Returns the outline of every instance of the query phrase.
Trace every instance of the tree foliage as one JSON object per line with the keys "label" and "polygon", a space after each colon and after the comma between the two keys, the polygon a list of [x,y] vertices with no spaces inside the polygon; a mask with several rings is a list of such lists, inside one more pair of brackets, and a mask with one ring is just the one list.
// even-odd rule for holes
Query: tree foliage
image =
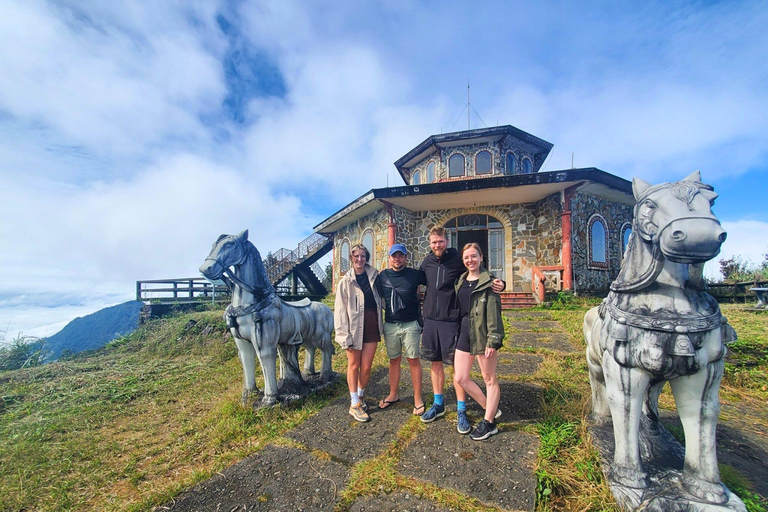
{"label": "tree foliage", "polygon": [[46,340],[47,339],[20,335],[9,344],[0,347],[0,370],[13,370],[33,366],[38,366],[44,364],[47,353]]}
{"label": "tree foliage", "polygon": [[719,262],[721,274],[725,282],[742,282],[754,280],[764,280],[768,279],[768,254],[764,254],[764,260],[759,264],[755,264],[750,260],[742,258],[739,254],[727,259],[721,259]]}

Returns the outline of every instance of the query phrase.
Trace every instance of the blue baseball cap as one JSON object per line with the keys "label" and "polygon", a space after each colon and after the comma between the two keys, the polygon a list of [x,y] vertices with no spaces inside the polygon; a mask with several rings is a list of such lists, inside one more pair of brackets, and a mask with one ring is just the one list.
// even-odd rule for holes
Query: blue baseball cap
{"label": "blue baseball cap", "polygon": [[391,256],[392,255],[396,252],[401,252],[405,255],[407,256],[407,251],[404,245],[402,244],[397,243],[392,245],[389,251],[389,255]]}

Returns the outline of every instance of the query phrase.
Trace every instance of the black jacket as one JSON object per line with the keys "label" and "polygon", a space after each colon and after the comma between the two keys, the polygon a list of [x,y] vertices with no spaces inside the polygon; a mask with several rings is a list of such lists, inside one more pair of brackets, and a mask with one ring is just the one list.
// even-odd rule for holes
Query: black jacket
{"label": "black jacket", "polygon": [[432,252],[425,258],[420,267],[426,274],[426,290],[423,307],[423,317],[426,319],[444,321],[460,321],[460,314],[454,286],[458,278],[466,271],[461,256],[455,248],[448,248],[439,260]]}
{"label": "black jacket", "polygon": [[382,298],[381,303],[385,310],[385,322],[407,322],[418,320],[419,314],[418,286],[426,283],[424,272],[407,267],[398,272],[388,269],[381,271],[375,283]]}

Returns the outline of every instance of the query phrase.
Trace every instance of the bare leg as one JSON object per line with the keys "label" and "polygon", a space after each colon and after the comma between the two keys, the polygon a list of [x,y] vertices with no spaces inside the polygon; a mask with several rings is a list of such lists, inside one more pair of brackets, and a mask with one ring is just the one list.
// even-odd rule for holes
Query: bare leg
{"label": "bare leg", "polygon": [[391,402],[399,399],[399,392],[398,390],[401,373],[401,362],[402,356],[389,360],[388,379],[389,377],[389,393],[385,400]]}
{"label": "bare leg", "polygon": [[358,387],[362,389],[366,388],[370,380],[372,364],[378,344],[379,343],[363,343],[361,362]]}
{"label": "bare leg", "polygon": [[484,419],[489,422],[493,423],[500,399],[500,386],[496,377],[496,370],[498,358],[498,352],[495,350],[492,356],[486,358],[484,354],[479,355],[477,358],[486,387],[487,399]]}
{"label": "bare leg", "polygon": [[414,391],[414,408],[423,405],[422,390],[422,370],[420,360],[419,358],[407,358],[410,369],[412,383]]}
{"label": "bare leg", "polygon": [[346,353],[348,361],[347,374],[347,382],[350,393],[357,393],[357,389],[360,376],[360,370],[362,354],[362,350],[346,349]]}
{"label": "bare leg", "polygon": [[481,389],[475,382],[470,379],[470,370],[474,361],[475,357],[468,352],[456,350],[454,354],[454,384],[457,390],[461,388],[468,393],[484,410],[486,407],[486,397]]}
{"label": "bare leg", "polygon": [[433,391],[434,394],[443,394],[445,375],[442,361],[433,361],[431,364],[431,374],[430,374]]}

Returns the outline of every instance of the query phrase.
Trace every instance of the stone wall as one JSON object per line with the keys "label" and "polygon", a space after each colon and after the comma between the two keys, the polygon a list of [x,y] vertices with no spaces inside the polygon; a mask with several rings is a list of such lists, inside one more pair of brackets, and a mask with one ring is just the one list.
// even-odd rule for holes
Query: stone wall
{"label": "stone wall", "polygon": [[[573,282],[574,292],[584,292],[605,293],[609,290],[611,282],[617,277],[620,269],[622,255],[621,226],[632,221],[633,207],[577,192],[571,201],[572,221],[572,250]],[[601,215],[607,224],[608,264],[608,269],[588,269],[589,246],[588,221],[596,213]]]}
{"label": "stone wall", "polygon": [[[561,266],[562,241],[560,193],[555,193],[536,203],[448,209],[415,212],[393,205],[397,236],[396,242],[404,244],[409,252],[409,265],[416,268],[430,252],[428,236],[431,228],[445,223],[455,217],[474,213],[491,215],[502,223],[505,235],[505,277],[509,291],[531,292],[531,270],[533,266]],[[632,219],[632,207],[584,194],[576,194],[571,203],[574,291],[599,293],[606,292],[619,271],[621,259],[621,226]],[[380,210],[356,221],[336,232],[334,246],[334,284],[339,278],[341,246],[345,240],[351,245],[361,243],[365,230],[372,229],[375,247],[370,264],[379,269],[388,268],[388,229],[389,217],[383,205]],[[588,269],[588,220],[596,212],[606,220],[609,261],[608,270]],[[547,287],[551,292],[559,289],[559,272],[547,272]]]}
{"label": "stone wall", "polygon": [[387,253],[388,249],[387,228],[389,221],[389,217],[383,206],[381,209],[352,223],[336,232],[334,238],[333,267],[333,282],[335,286],[341,276],[340,269],[341,248],[344,241],[348,242],[350,248],[356,244],[361,243],[365,230],[371,229],[374,240],[374,248],[369,263],[376,268],[381,269],[387,267]]}
{"label": "stone wall", "polygon": [[535,265],[560,265],[561,238],[559,194],[554,194],[541,201],[529,204],[431,210],[422,212],[412,212],[403,208],[395,207],[394,211],[398,234],[397,242],[404,244],[409,252],[409,265],[417,267],[430,252],[428,236],[432,227],[443,224],[457,216],[471,214],[487,214],[497,219],[502,223],[505,235],[504,259],[507,284],[510,291],[531,291],[531,267]]}

